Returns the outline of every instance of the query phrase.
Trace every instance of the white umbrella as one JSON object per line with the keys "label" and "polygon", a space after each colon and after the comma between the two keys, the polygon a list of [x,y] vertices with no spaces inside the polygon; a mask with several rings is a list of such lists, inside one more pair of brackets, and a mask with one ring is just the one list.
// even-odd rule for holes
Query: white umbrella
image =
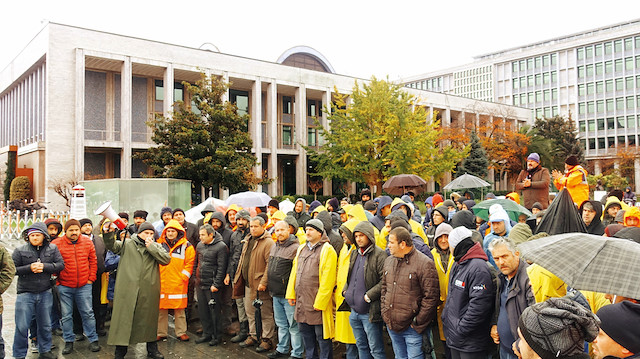
{"label": "white umbrella", "polygon": [[192,223],[197,223],[197,221],[203,217],[201,213],[204,208],[207,204],[211,204],[217,209],[221,207],[227,207],[224,201],[213,197],[210,197],[198,205],[190,209],[185,212],[185,220]]}
{"label": "white umbrella", "polygon": [[285,199],[285,200],[279,203],[279,208],[282,212],[286,214],[294,210],[295,204],[288,199]]}
{"label": "white umbrella", "polygon": [[272,197],[262,192],[258,192],[248,191],[237,193],[232,195],[227,198],[226,203],[227,206],[234,204],[244,208],[257,207],[262,207],[267,206]]}

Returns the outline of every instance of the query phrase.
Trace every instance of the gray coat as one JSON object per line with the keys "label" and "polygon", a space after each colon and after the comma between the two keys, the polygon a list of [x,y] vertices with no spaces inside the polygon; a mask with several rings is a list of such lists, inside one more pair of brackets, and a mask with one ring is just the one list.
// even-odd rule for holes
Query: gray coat
{"label": "gray coat", "polygon": [[114,306],[108,340],[108,345],[120,345],[127,346],[131,344],[156,341],[159,310],[160,292],[160,276],[159,265],[168,265],[172,259],[169,254],[159,243],[155,242],[146,247],[136,235],[122,241],[115,241],[115,232],[102,234],[106,248],[121,256],[119,264],[114,293]]}

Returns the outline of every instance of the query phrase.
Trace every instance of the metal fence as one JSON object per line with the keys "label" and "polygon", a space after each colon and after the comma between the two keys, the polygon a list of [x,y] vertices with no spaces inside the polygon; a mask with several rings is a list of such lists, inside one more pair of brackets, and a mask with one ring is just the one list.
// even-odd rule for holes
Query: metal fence
{"label": "metal fence", "polygon": [[61,212],[44,210],[29,212],[31,211],[14,211],[8,209],[8,203],[0,202],[0,239],[5,240],[20,238],[20,235],[23,230],[32,224],[38,221],[44,222],[48,218],[56,218],[64,227],[64,223],[69,219],[70,212],[68,211]]}

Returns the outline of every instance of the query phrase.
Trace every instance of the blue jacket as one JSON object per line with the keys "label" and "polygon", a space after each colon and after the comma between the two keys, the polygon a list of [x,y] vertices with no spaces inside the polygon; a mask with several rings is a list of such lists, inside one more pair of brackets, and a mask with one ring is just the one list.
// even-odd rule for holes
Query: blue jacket
{"label": "blue jacket", "polygon": [[[17,289],[18,294],[25,292],[34,293],[39,293],[52,288],[51,274],[56,274],[64,269],[64,261],[56,245],[50,243],[50,238],[47,231],[47,227],[41,222],[37,222],[22,232],[22,237],[27,243],[17,248],[13,251],[12,256],[16,269],[16,275],[18,276]],[[44,239],[42,245],[35,247],[28,241],[28,231],[35,229],[44,235]],[[45,265],[42,273],[33,273],[31,269],[31,264],[35,262],[41,262]]]}
{"label": "blue jacket", "polygon": [[453,264],[450,274],[448,294],[442,315],[442,320],[446,342],[449,347],[462,352],[475,352],[487,350],[491,344],[490,331],[495,301],[495,288],[493,277],[487,264],[488,259],[480,244],[476,242],[459,261]]}

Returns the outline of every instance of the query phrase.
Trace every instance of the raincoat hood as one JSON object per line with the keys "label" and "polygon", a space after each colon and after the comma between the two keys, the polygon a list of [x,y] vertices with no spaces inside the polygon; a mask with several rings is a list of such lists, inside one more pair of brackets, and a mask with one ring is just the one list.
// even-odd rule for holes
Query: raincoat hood
{"label": "raincoat hood", "polygon": [[470,210],[475,206],[476,202],[474,200],[470,199],[468,200],[463,201],[463,204],[466,205],[468,210]]}
{"label": "raincoat hood", "polygon": [[443,217],[444,218],[444,222],[442,223],[447,223],[449,222],[448,218],[449,212],[447,207],[443,205],[442,205],[435,208],[434,209],[431,214],[431,219],[433,223],[433,215],[436,211],[440,213]]}
{"label": "raincoat hood", "polygon": [[[311,214],[312,214],[315,209],[317,207],[322,205],[320,201],[315,200],[311,202],[308,210],[310,215]],[[305,206],[306,206],[306,202],[304,199],[300,198],[296,200],[297,203],[300,199],[302,201]]]}
{"label": "raincoat hood", "polygon": [[363,206],[359,204],[352,206],[352,208],[346,214],[350,217],[356,218],[361,221],[366,221],[368,220]]}
{"label": "raincoat hood", "polygon": [[508,238],[513,241],[517,245],[523,243],[529,240],[529,239],[533,234],[531,228],[528,224],[524,223],[517,223],[511,230],[509,233]]}
{"label": "raincoat hood", "polygon": [[[53,218],[49,218],[44,221],[44,224],[46,229],[49,225],[54,224],[58,229],[58,231],[56,235],[59,236],[63,229],[63,228],[62,224],[58,221],[58,219]],[[45,231],[47,234],[48,235],[48,231]]]}
{"label": "raincoat hood", "polygon": [[[460,227],[462,226],[472,230],[476,230],[475,215],[472,211],[468,210],[462,210],[455,213],[450,223],[451,227],[454,228]],[[440,208],[444,206],[438,207]]]}
{"label": "raincoat hood", "polygon": [[510,199],[514,201],[519,204],[520,204],[520,197],[518,193],[516,192],[511,192],[506,195],[505,198]]}
{"label": "raincoat hood", "polygon": [[434,194],[432,199],[432,203],[434,207],[439,205],[439,204],[443,202],[443,199],[441,195],[436,193],[437,194]]}
{"label": "raincoat hood", "polygon": [[299,227],[298,224],[298,223],[294,216],[288,215],[286,217],[285,215],[284,221],[290,226],[294,228],[294,234],[297,233]]}
{"label": "raincoat hood", "polygon": [[382,215],[381,212],[382,208],[392,204],[393,200],[388,196],[382,196],[377,199],[377,209],[376,214],[377,216],[381,216]]}
{"label": "raincoat hood", "polygon": [[353,233],[355,228],[357,224],[361,222],[361,221],[355,218],[352,218],[341,225],[339,229],[340,232],[345,234],[349,240],[350,242],[355,244]]}
{"label": "raincoat hood", "polygon": [[166,237],[166,231],[168,228],[172,228],[177,230],[178,232],[177,238],[174,240],[177,241],[185,236],[185,230],[182,226],[177,220],[173,219],[171,219],[164,228],[160,237],[158,240],[159,243],[168,243],[168,241]]}
{"label": "raincoat hood", "polygon": [[282,220],[284,220],[286,216],[285,213],[280,210],[277,210],[272,216],[273,219]]}
{"label": "raincoat hood", "polygon": [[401,200],[405,202],[406,203],[411,203],[412,201],[409,195],[403,195],[402,197],[401,195]]}
{"label": "raincoat hood", "polygon": [[42,222],[36,222],[21,232],[22,239],[28,242],[28,236],[29,232],[36,231],[41,233],[44,235],[43,246],[45,243],[49,243],[51,239],[48,233],[47,226]]}
{"label": "raincoat hood", "polygon": [[212,219],[216,218],[215,219],[219,220],[222,224],[220,228],[221,230],[225,228],[226,228],[226,223],[224,214],[221,212],[216,211],[212,213],[211,218]]}
{"label": "raincoat hood", "polygon": [[332,228],[332,218],[331,213],[329,213],[326,209],[317,213],[316,219],[320,220],[322,223],[324,227],[324,231],[327,232],[331,230]]}
{"label": "raincoat hood", "polygon": [[[370,245],[374,245],[376,241],[375,242],[374,228],[372,224],[370,222],[366,221],[361,221],[354,227],[353,232],[355,235],[355,232],[359,232],[365,234],[369,240],[370,241]],[[352,242],[355,243],[355,240]],[[357,242],[356,245],[357,247]]]}
{"label": "raincoat hood", "polygon": [[622,203],[617,197],[613,196],[609,196],[606,201],[602,214],[603,218],[608,216],[607,210],[608,210],[610,206],[614,205],[618,205],[622,210],[625,206],[624,207]]}
{"label": "raincoat hood", "polygon": [[[627,227],[640,227],[640,210],[639,208],[634,206],[625,211],[624,218],[624,226]],[[635,218],[638,220],[638,224],[634,226],[632,226],[628,223],[628,219],[630,218]]]}
{"label": "raincoat hood", "polygon": [[391,220],[394,218],[399,218],[403,220],[408,223],[409,219],[407,215],[403,212],[399,210],[394,210],[384,219],[387,220]]}
{"label": "raincoat hood", "polygon": [[319,205],[310,212],[312,218],[314,213],[326,212],[328,211],[326,207],[322,205]]}
{"label": "raincoat hood", "polygon": [[425,201],[425,204],[429,204],[432,208],[433,206],[433,196],[429,196]]}
{"label": "raincoat hood", "polygon": [[[500,222],[500,221],[504,222],[506,234],[508,235],[511,230],[511,226],[510,219],[507,213],[504,209],[501,208],[493,212],[490,217],[489,222]],[[490,233],[494,233],[493,228]]]}
{"label": "raincoat hood", "polygon": [[[590,203],[593,207],[596,213],[593,220],[592,221],[587,227],[588,234],[593,232],[591,230],[601,225],[601,219],[603,211],[603,208],[601,202],[588,200],[589,201],[585,201],[580,205],[579,212],[580,216],[582,217],[583,208],[586,203]],[[620,212],[619,210],[618,215]]]}

